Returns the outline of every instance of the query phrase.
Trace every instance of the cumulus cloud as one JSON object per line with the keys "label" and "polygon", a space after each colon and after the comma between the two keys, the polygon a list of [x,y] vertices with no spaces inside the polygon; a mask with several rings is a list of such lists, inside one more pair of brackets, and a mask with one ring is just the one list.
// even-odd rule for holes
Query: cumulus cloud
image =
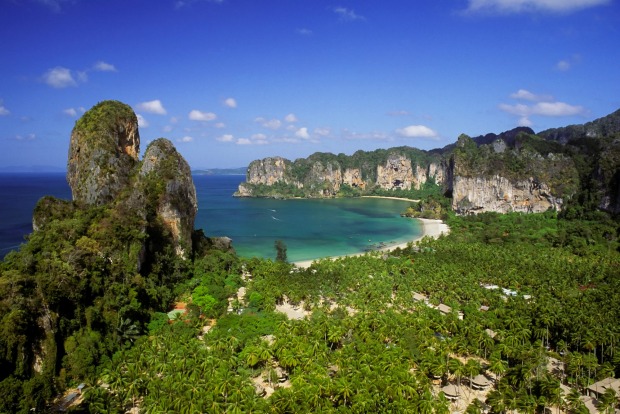
{"label": "cumulus cloud", "polygon": [[226,125],[222,122],[219,122],[214,125],[215,127],[220,129],[225,128]]}
{"label": "cumulus cloud", "polygon": [[519,116],[518,126],[533,126],[530,116],[558,117],[581,115],[585,115],[587,111],[583,106],[577,105],[573,105],[560,101],[556,101],[552,96],[537,95],[525,90],[521,90],[510,95],[511,98],[516,99],[527,100],[534,103],[525,104],[523,103],[509,104],[503,103],[499,104],[499,109],[511,115]]}
{"label": "cumulus cloud", "polygon": [[[149,125],[148,121],[140,114],[136,114],[138,120],[138,124],[140,128],[147,128]],[[165,131],[168,132],[170,131]]]}
{"label": "cumulus cloud", "polygon": [[250,145],[252,144],[251,140],[250,140],[246,138],[238,138],[236,142],[237,145]]}
{"label": "cumulus cloud", "polygon": [[138,109],[145,112],[150,113],[161,115],[166,115],[167,112],[164,107],[160,100],[151,100],[153,101],[148,101],[140,103],[137,106]]}
{"label": "cumulus cloud", "polygon": [[262,117],[255,118],[255,122],[266,128],[270,129],[275,130],[279,129],[282,125],[281,121],[277,119],[274,119],[268,120]]}
{"label": "cumulus cloud", "polygon": [[177,142],[184,143],[188,143],[193,141],[193,137],[189,136],[185,136],[177,140]]}
{"label": "cumulus cloud", "polygon": [[217,141],[224,142],[231,142],[234,140],[234,136],[230,134],[225,134],[221,136],[216,138]]}
{"label": "cumulus cloud", "polygon": [[235,99],[233,98],[228,98],[224,100],[224,106],[231,108],[235,108],[237,107],[237,103]]}
{"label": "cumulus cloud", "polygon": [[298,119],[294,113],[289,113],[291,114],[286,115],[285,120],[286,122],[290,123],[294,123],[298,121]]}
{"label": "cumulus cloud", "polygon": [[406,127],[396,130],[396,133],[402,137],[409,138],[437,138],[437,133],[430,128],[423,125],[411,125]]}
{"label": "cumulus cloud", "polygon": [[586,111],[584,107],[577,105],[572,105],[562,102],[557,101],[553,102],[541,102],[531,105],[517,104],[513,105],[505,104],[500,104],[499,106],[501,110],[510,114],[525,117],[532,115],[538,115],[550,117],[559,117],[566,116],[583,115]]}
{"label": "cumulus cloud", "polygon": [[93,70],[103,72],[117,72],[117,70],[114,65],[108,63],[103,61],[97,61],[93,66]]}
{"label": "cumulus cloud", "polygon": [[256,134],[254,134],[250,137],[254,140],[266,140],[267,138],[268,137],[264,134],[260,133]]}
{"label": "cumulus cloud", "polygon": [[301,127],[303,128],[299,128],[295,133],[295,136],[304,139],[308,139],[310,138],[310,134],[308,132],[308,128],[306,127]]}
{"label": "cumulus cloud", "polygon": [[356,13],[354,10],[343,7],[335,7],[333,10],[339,17],[342,21],[361,21],[365,20],[365,17]]}
{"label": "cumulus cloud", "polygon": [[468,5],[467,12],[485,12],[503,14],[537,12],[568,13],[596,6],[607,4],[612,0],[469,0]]}
{"label": "cumulus cloud", "polygon": [[217,115],[211,112],[202,112],[198,110],[191,110],[188,116],[190,120],[198,121],[202,121],[206,122],[214,120],[217,118]]}
{"label": "cumulus cloud", "polygon": [[50,69],[43,75],[43,81],[50,86],[58,89],[73,86],[73,87],[77,86],[77,82],[74,77],[71,70],[62,66],[58,66]]}

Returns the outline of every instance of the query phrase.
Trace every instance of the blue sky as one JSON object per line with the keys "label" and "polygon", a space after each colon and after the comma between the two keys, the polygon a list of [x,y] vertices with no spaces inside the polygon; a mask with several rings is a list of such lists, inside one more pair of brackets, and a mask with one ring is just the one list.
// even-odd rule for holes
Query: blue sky
{"label": "blue sky", "polygon": [[620,8],[617,0],[111,0],[0,0],[0,166],[65,166],[71,129],[79,115],[100,101],[115,98],[132,106],[140,118],[142,150],[156,137],[170,138],[193,168],[241,167],[258,158],[276,155],[294,159],[318,152],[346,153],[407,145],[429,150],[454,142],[462,132],[472,136],[493,132],[498,133],[523,124],[538,130],[593,120],[620,109]]}

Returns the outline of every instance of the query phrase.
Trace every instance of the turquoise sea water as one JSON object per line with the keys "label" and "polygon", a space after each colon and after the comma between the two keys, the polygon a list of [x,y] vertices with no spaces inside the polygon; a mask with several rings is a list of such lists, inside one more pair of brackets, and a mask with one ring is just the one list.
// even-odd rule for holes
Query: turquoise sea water
{"label": "turquoise sea water", "polygon": [[[202,228],[208,236],[227,236],[233,239],[233,245],[241,256],[275,258],[274,242],[279,239],[286,243],[289,262],[356,253],[383,243],[390,244],[408,241],[420,234],[419,223],[415,220],[402,218],[398,215],[407,207],[407,203],[399,200],[373,199],[285,200],[233,198],[233,193],[245,176],[194,176],[199,208],[195,223],[195,228]],[[71,196],[64,174],[0,174],[0,258],[17,247],[32,230],[31,223],[32,212],[38,199],[46,194],[69,200]]]}
{"label": "turquoise sea water", "polygon": [[280,239],[286,244],[289,262],[358,253],[382,243],[391,244],[406,242],[418,236],[421,229],[418,221],[399,217],[409,204],[400,200],[359,198],[353,199],[301,200],[250,199],[229,197],[243,180],[244,176],[195,176],[194,181],[197,189],[199,209],[195,226],[204,229],[207,235],[231,237],[235,248],[241,256],[275,257],[274,241]]}

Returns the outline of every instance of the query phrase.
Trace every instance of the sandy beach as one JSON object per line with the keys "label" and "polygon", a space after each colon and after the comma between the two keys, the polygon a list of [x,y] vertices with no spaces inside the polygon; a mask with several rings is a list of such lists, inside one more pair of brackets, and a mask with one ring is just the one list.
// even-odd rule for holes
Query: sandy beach
{"label": "sandy beach", "polygon": [[[403,248],[407,247],[408,243],[414,243],[425,237],[437,238],[443,234],[448,234],[450,230],[448,226],[441,220],[422,219],[418,219],[422,224],[422,233],[419,237],[415,238],[410,241],[398,244],[390,245],[376,251],[390,251],[399,248]],[[310,260],[294,262],[295,265],[300,268],[308,268],[314,261],[319,259],[313,259],[315,260]],[[331,257],[333,258],[362,256],[367,252],[360,252],[360,253],[342,256]]]}

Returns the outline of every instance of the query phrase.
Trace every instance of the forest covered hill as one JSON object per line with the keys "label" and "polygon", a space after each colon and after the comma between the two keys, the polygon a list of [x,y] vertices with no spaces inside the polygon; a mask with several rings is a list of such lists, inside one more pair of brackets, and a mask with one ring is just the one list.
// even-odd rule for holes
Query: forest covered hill
{"label": "forest covered hill", "polygon": [[497,135],[491,134],[472,138],[462,134],[456,143],[437,150],[425,151],[409,147],[382,149],[369,152],[359,151],[349,157],[343,154],[315,153],[307,158],[292,161],[277,157],[253,161],[248,168],[246,181],[240,185],[236,195],[246,197],[328,197],[370,195],[391,193],[417,198],[432,189],[450,198],[452,210],[465,214],[488,211],[503,212],[515,211],[528,212],[542,212],[548,209],[562,210],[579,198],[585,198],[597,208],[614,213],[620,213],[620,110],[588,123],[534,133],[530,128],[520,127]]}

